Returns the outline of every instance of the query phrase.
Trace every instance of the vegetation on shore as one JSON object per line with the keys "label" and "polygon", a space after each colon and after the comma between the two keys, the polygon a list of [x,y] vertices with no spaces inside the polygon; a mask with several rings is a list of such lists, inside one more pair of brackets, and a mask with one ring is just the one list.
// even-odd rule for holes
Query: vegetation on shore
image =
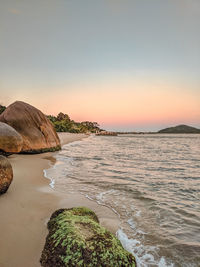
{"label": "vegetation on shore", "polygon": [[90,132],[95,133],[101,131],[97,122],[91,122],[87,121],[81,122],[75,122],[73,119],[72,121],[68,115],[61,112],[56,116],[49,115],[47,116],[50,121],[51,121],[57,132],[61,132],[80,133],[85,133]]}
{"label": "vegetation on shore", "polygon": [[53,213],[48,224],[49,233],[47,237],[45,245],[40,261],[43,267],[60,266],[65,266],[76,267],[80,266],[87,267],[99,266],[106,267],[114,266],[119,267],[135,267],[136,264],[134,256],[123,248],[119,240],[111,233],[99,224],[98,219],[95,213],[89,209],[84,207],[78,207],[80,208],[64,209],[60,209]]}

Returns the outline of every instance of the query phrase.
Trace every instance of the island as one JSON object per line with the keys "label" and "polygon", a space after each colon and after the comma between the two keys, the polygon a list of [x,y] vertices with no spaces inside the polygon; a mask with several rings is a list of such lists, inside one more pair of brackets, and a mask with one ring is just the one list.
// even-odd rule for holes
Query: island
{"label": "island", "polygon": [[180,125],[176,126],[163,129],[157,132],[160,133],[170,133],[174,134],[179,133],[177,134],[181,133],[194,134],[200,133],[200,129],[186,125]]}

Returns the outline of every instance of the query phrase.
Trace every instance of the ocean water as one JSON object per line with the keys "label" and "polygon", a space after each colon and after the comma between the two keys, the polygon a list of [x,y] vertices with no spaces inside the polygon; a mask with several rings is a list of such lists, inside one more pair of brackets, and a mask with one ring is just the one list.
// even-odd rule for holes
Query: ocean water
{"label": "ocean water", "polygon": [[117,213],[120,219],[120,227],[116,234],[126,249],[135,255],[139,267],[148,266],[173,267],[177,266],[186,267],[200,267],[200,135],[181,134],[171,135],[163,134],[161,135],[120,135],[116,137],[98,136],[92,136],[81,141],[68,144],[56,155],[57,163],[46,171],[46,176],[51,179],[51,185],[55,190],[69,193],[78,192],[101,205],[105,205]]}

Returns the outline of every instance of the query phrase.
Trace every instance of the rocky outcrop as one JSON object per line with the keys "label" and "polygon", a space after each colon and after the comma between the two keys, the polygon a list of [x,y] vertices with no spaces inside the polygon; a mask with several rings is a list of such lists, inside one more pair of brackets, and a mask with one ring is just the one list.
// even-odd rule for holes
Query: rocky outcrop
{"label": "rocky outcrop", "polygon": [[123,248],[119,240],[111,233],[99,224],[97,216],[94,212],[87,208],[79,207],[81,208],[61,209],[53,213],[48,224],[49,233],[46,240],[45,246],[43,250],[40,262],[43,267],[62,266],[85,266],[92,267],[97,266],[108,267],[113,266],[122,267],[132,267],[136,266],[135,260],[134,256],[125,250]]}
{"label": "rocky outcrop", "polygon": [[119,135],[115,132],[103,131],[99,131],[101,132],[96,133],[96,136],[116,136]]}
{"label": "rocky outcrop", "polygon": [[21,151],[23,144],[23,140],[20,134],[13,128],[7,124],[2,122],[0,122],[0,154],[3,154],[8,155],[14,153],[18,153]]}
{"label": "rocky outcrop", "polygon": [[3,157],[5,156],[0,155],[0,194],[1,194],[5,193],[8,189],[13,179],[13,172],[12,167],[10,163],[7,158]]}
{"label": "rocky outcrop", "polygon": [[51,123],[41,111],[34,107],[28,104],[21,101],[17,101],[12,104],[6,108],[6,109],[0,116],[0,121],[8,124],[14,128],[23,138],[23,144],[21,152],[28,153],[37,153],[51,151],[55,151],[60,149],[60,141],[58,136],[54,128]]}

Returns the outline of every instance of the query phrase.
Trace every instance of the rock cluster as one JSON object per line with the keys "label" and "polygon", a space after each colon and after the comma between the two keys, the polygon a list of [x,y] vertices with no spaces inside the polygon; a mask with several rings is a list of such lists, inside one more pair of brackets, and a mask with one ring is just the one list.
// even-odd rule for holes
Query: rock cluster
{"label": "rock cluster", "polygon": [[118,267],[135,267],[136,264],[134,256],[125,250],[118,239],[111,233],[99,224],[96,214],[88,208],[80,207],[81,208],[61,209],[53,213],[48,224],[49,233],[46,240],[45,246],[43,250],[40,262],[43,267],[62,266],[68,266],[73,267],[77,266],[92,267],[96,266],[107,267],[115,266]]}
{"label": "rock cluster", "polygon": [[116,136],[119,135],[115,132],[103,131],[102,131],[97,133],[96,132],[96,136]]}
{"label": "rock cluster", "polygon": [[17,101],[12,104],[6,108],[6,109],[0,116],[0,121],[5,123],[9,125],[15,129],[21,136],[23,140],[23,144],[20,152],[29,153],[37,153],[51,151],[55,151],[60,149],[60,141],[58,136],[54,128],[51,123],[47,118],[41,111],[34,107],[28,104],[21,101]]}
{"label": "rock cluster", "polygon": [[13,179],[13,172],[12,167],[10,163],[7,158],[3,157],[5,156],[0,155],[0,194],[1,194],[5,193],[8,189]]}

